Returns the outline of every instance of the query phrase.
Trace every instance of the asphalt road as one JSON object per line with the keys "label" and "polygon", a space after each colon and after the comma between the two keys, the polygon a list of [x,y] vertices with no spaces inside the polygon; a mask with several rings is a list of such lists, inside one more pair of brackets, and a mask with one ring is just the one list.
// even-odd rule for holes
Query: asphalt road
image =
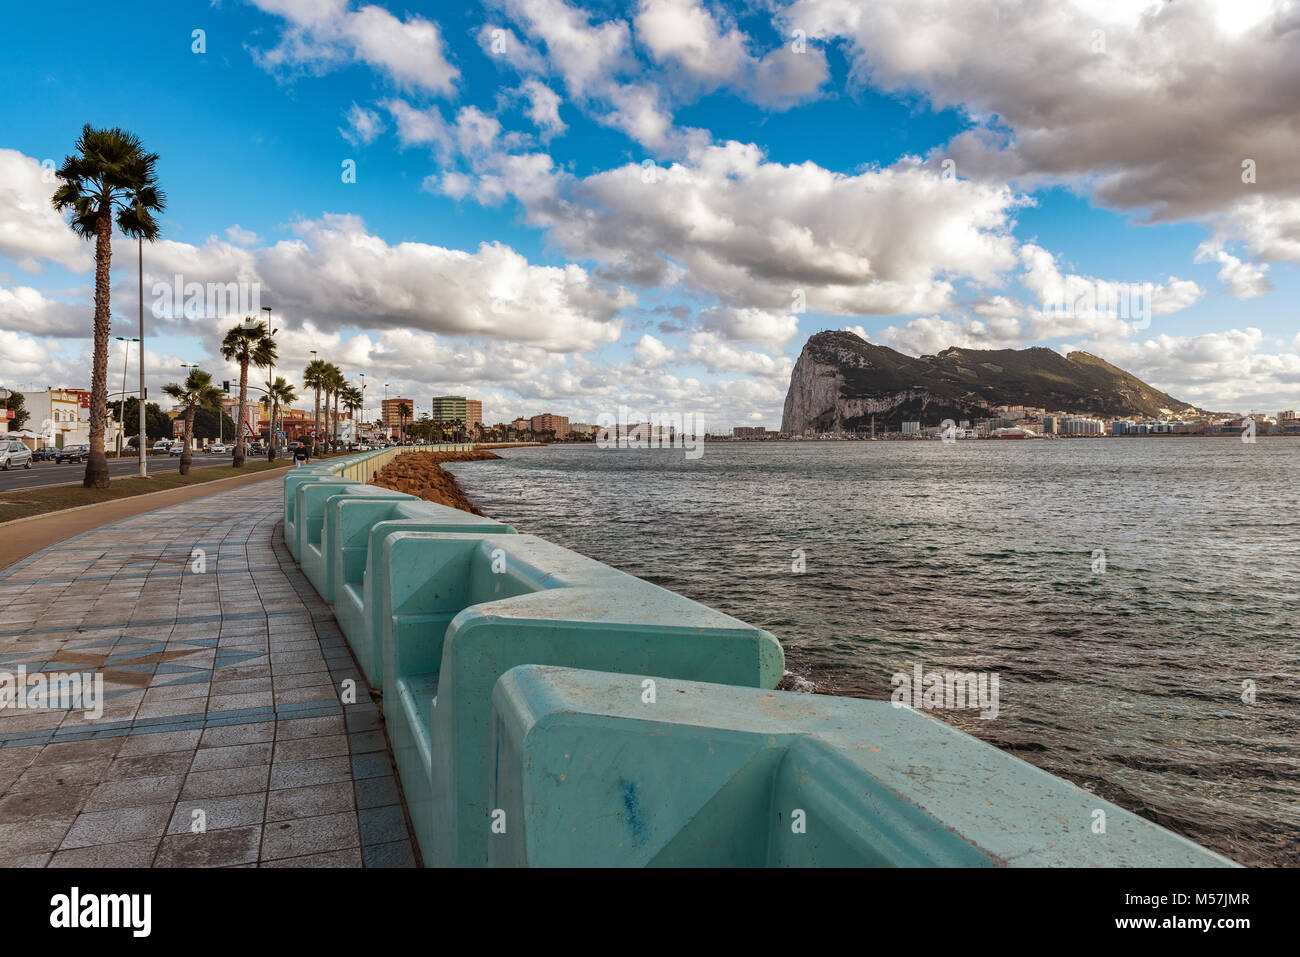
{"label": "asphalt road", "polygon": [[[73,463],[57,464],[51,461],[43,462],[33,461],[31,469],[12,468],[8,471],[0,471],[0,492],[10,492],[61,484],[80,483],[85,473],[85,463]],[[138,475],[139,465],[138,458],[122,459],[109,458],[108,463],[110,477],[128,477]],[[150,455],[147,460],[149,474],[176,471],[179,467],[179,457]],[[233,454],[207,454],[197,451],[193,456],[192,467],[197,468],[213,465],[230,465]]]}

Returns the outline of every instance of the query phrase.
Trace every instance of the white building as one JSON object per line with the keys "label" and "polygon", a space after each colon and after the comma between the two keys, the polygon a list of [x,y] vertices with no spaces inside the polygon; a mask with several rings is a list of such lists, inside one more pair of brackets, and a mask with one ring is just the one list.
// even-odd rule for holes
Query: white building
{"label": "white building", "polygon": [[[25,406],[29,414],[26,428],[39,436],[38,446],[62,447],[89,443],[90,391],[79,389],[50,389],[40,392],[24,393]],[[109,412],[110,417],[105,434],[105,450],[115,450],[121,427],[112,417],[111,405]]]}

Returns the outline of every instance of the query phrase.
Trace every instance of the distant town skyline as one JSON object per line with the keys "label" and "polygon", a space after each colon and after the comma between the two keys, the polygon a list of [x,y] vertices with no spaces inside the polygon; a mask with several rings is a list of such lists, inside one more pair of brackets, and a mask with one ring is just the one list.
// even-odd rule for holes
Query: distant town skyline
{"label": "distant town skyline", "polygon": [[[1200,407],[1247,410],[1294,406],[1299,379],[1300,133],[1294,122],[1300,41],[1286,3],[1251,0],[1021,5],[1012,19],[970,0],[778,0],[760,9],[727,0],[505,0],[461,6],[289,0],[160,5],[143,24],[103,5],[75,1],[62,9],[108,48],[148,47],[149,57],[115,62],[111,84],[70,55],[39,5],[7,8],[0,133],[0,385],[21,390],[88,386],[92,250],[50,206],[53,176],[84,123],[128,128],[156,153],[168,202],[160,242],[145,247],[147,378],[151,396],[195,362],[225,380],[235,368],[219,358],[218,341],[242,308],[271,307],[281,356],[275,371],[296,382],[316,348],[355,382],[366,373],[368,409],[377,410],[384,382],[395,395],[477,394],[495,422],[552,411],[586,423],[622,405],[701,415],[714,427],[776,425],[799,347],[815,331],[845,328],[915,356],[949,347],[1085,349]],[[113,335],[136,335],[136,245],[118,237],[114,244]],[[113,341],[109,368],[122,375],[124,343]],[[227,306],[219,319],[206,306],[214,286]],[[203,307],[185,314],[191,283]],[[1214,63],[1188,81],[1187,63]]]}

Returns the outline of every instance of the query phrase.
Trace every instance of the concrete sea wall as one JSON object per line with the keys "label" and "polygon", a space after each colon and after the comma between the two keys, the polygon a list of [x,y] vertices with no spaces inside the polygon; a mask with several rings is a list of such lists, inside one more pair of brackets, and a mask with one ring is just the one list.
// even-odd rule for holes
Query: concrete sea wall
{"label": "concrete sea wall", "polygon": [[383,692],[385,720],[424,862],[433,866],[1233,866],[1228,860],[918,711],[883,702],[774,691],[785,661],[777,639],[758,628],[500,522],[364,483],[403,451],[462,450],[467,446],[422,446],[382,450],[296,469],[284,478],[284,534],[287,546],[335,615],[368,681]]}

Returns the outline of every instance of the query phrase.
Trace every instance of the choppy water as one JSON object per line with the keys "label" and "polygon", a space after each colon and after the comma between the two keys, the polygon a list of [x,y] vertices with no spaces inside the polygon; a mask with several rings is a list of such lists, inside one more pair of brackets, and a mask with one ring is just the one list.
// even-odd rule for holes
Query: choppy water
{"label": "choppy water", "polygon": [[[1300,440],[1173,438],[1081,441],[709,444],[703,458],[687,461],[680,450],[601,450],[586,446],[506,450],[504,460],[450,466],[471,498],[487,513],[770,630],[784,644],[788,668],[826,692],[888,698],[893,674],[914,668],[998,673],[1001,713],[986,722],[972,712],[940,711],[936,716],[1246,864],[1300,865],[1300,508]],[[792,573],[794,549],[804,550],[806,572]],[[1247,680],[1257,684],[1254,704],[1241,700]],[[1105,572],[1093,572],[1098,548],[1105,551]]]}

